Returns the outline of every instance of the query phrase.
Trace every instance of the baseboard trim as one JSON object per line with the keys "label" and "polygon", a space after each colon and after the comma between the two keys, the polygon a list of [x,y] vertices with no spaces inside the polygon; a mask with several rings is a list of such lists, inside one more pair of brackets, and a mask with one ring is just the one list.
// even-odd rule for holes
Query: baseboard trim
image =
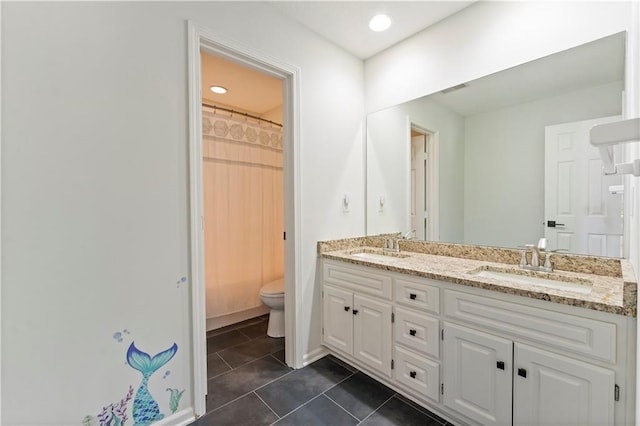
{"label": "baseboard trim", "polygon": [[270,310],[267,306],[264,305],[253,308],[217,317],[207,318],[206,323],[206,330],[209,331],[250,319],[269,313]]}
{"label": "baseboard trim", "polygon": [[159,421],[154,423],[155,426],[185,426],[190,424],[194,422],[196,418],[195,417],[193,408],[189,406],[189,408],[182,410],[167,417]]}
{"label": "baseboard trim", "polygon": [[330,353],[325,347],[321,346],[303,356],[303,367],[308,365],[329,354]]}

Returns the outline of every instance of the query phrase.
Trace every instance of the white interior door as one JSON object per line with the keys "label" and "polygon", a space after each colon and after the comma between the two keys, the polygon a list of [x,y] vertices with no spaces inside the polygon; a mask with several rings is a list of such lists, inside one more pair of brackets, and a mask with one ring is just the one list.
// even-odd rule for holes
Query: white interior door
{"label": "white interior door", "polygon": [[416,231],[415,238],[421,240],[427,239],[427,222],[428,218],[427,213],[427,199],[426,172],[428,157],[426,139],[426,135],[422,135],[412,136],[411,141],[411,229]]}
{"label": "white interior door", "polygon": [[[605,176],[602,171],[602,163],[598,150],[590,144],[589,130],[596,124],[617,121],[621,117],[606,117],[597,119],[550,126],[545,128],[545,235],[550,249],[563,249],[573,253],[615,257],[622,257],[623,222],[622,217],[622,195],[618,194],[614,195],[609,192],[609,186],[622,184],[624,179],[620,175]],[[616,152],[616,158],[621,158],[621,152]]]}

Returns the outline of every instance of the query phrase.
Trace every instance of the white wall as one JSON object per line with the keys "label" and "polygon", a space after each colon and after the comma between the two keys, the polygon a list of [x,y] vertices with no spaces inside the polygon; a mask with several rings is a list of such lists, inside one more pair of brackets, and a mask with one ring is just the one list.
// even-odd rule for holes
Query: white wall
{"label": "white wall", "polygon": [[[615,2],[558,1],[552,2],[519,2],[477,2],[457,14],[365,61],[365,110],[369,113],[416,98],[554,53],[621,31],[629,31],[627,42],[627,62],[625,87],[627,91],[626,112],[628,117],[640,116],[640,83],[639,79],[640,57],[640,8],[637,1]],[[640,274],[640,223],[637,219],[640,208],[640,185],[637,178],[629,177],[630,191],[625,196],[625,214],[631,219],[628,234],[630,258],[636,272]],[[629,148],[635,159],[640,152],[640,143]],[[637,418],[640,418],[640,392],[636,396]]]}
{"label": "white wall", "polygon": [[[367,115],[367,233],[371,235],[393,232],[405,232],[409,230],[408,215],[410,193],[408,189],[409,169],[409,148],[408,121],[432,132],[437,133],[439,141],[439,225],[441,241],[462,243],[464,239],[463,231],[464,189],[464,172],[461,166],[464,160],[464,118],[425,97],[419,99]],[[382,213],[378,207],[378,198],[381,194],[385,195],[386,202]]]}
{"label": "white wall", "polygon": [[[627,90],[626,113],[630,117],[639,115],[640,85],[638,81],[638,53],[640,46],[638,24],[640,12],[636,1],[616,2],[559,1],[555,2],[477,2],[454,15],[365,61],[365,109],[369,113],[430,94],[440,90],[607,36],[623,31],[629,31],[627,42],[627,64],[625,86]],[[629,228],[630,258],[637,270],[640,266],[640,228],[632,222]],[[625,206],[638,205],[640,196],[640,186],[633,182],[634,188],[631,192],[638,194],[635,201],[627,200]],[[631,207],[626,207],[628,217],[634,216]]]}
{"label": "white wall", "polygon": [[[407,187],[407,179],[409,175],[409,144],[407,132],[407,117],[403,107],[401,106],[380,111],[367,117],[367,146],[366,150],[367,164],[367,176],[366,180],[367,190],[367,234],[372,235],[385,233],[406,232],[408,213],[408,203],[409,191]],[[384,198],[384,205],[380,208],[379,196]]]}
{"label": "white wall", "polygon": [[[301,70],[301,178],[302,210],[301,281],[297,283],[303,303],[298,312],[303,346],[308,352],[320,346],[319,295],[315,284],[316,240],[364,234],[363,103],[363,63],[283,17],[267,4],[214,2],[206,3],[17,3],[2,4],[2,265],[2,425],[78,425],[86,415],[97,415],[102,407],[123,397],[130,384],[137,388],[142,375],[125,364],[127,345],[134,340],[138,348],[153,355],[177,342],[178,351],[174,358],[151,378],[150,388],[163,413],[169,414],[167,387],[187,389],[179,409],[191,406],[189,243],[187,72],[186,20],[190,19]],[[352,193],[351,213],[341,211],[341,193]],[[112,336],[121,332],[122,343]]]}
{"label": "white wall", "polygon": [[535,242],[544,235],[544,170],[545,126],[608,116],[620,115],[622,109],[621,100],[622,82],[617,82],[471,116],[465,119],[464,198],[464,219],[465,243],[505,247],[515,247]]}
{"label": "white wall", "polygon": [[[623,31],[628,31],[626,82],[627,96],[625,113],[631,118],[639,115],[640,84],[638,77],[640,42],[640,8],[637,1],[606,2],[574,1],[536,2],[478,2],[429,28],[365,61],[365,110],[369,113],[416,98],[511,67]],[[631,222],[629,235],[630,245],[630,259],[638,271],[640,267],[640,227]],[[635,201],[627,199],[626,206],[639,205],[640,186],[633,180],[633,193],[637,195]],[[634,216],[631,207],[625,207],[628,217]]]}
{"label": "white wall", "polygon": [[499,2],[477,2],[454,15],[377,55],[365,60],[365,108],[368,113],[413,99],[557,52],[609,35],[629,29],[632,21],[631,2],[597,2],[577,1],[529,2],[523,1]]}

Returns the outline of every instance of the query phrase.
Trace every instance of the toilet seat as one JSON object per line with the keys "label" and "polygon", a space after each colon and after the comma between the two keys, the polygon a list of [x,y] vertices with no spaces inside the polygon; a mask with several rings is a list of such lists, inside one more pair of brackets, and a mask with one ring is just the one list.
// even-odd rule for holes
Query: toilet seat
{"label": "toilet seat", "polygon": [[260,293],[261,295],[269,297],[270,296],[276,296],[284,294],[284,279],[280,279],[269,282],[265,286],[261,288]]}

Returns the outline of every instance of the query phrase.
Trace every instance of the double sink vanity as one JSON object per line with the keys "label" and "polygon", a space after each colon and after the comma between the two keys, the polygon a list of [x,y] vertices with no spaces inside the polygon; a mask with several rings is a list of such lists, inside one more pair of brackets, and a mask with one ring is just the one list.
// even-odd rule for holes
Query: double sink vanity
{"label": "double sink vanity", "polygon": [[520,269],[521,254],[518,250],[409,240],[400,240],[397,252],[384,251],[385,239],[380,236],[318,242],[323,291],[323,344],[336,356],[457,425],[635,425],[636,299],[637,284],[630,263],[623,259],[561,254],[553,254],[553,273]]}
{"label": "double sink vanity", "polygon": [[[592,126],[619,120],[624,116],[629,77],[624,74],[628,34],[620,32],[527,63],[425,95],[368,114],[366,121],[365,231],[370,236],[317,243],[323,298],[323,344],[331,353],[456,425],[502,425],[595,426],[636,424],[636,313],[637,283],[629,261],[618,258],[628,255],[630,206],[615,188],[625,185],[621,175],[600,173],[601,155],[589,142]],[[601,71],[606,66],[616,68],[604,82],[586,71]],[[518,247],[542,236],[545,242],[526,246],[529,252],[498,247]],[[417,240],[400,239],[396,231],[412,229]]]}

